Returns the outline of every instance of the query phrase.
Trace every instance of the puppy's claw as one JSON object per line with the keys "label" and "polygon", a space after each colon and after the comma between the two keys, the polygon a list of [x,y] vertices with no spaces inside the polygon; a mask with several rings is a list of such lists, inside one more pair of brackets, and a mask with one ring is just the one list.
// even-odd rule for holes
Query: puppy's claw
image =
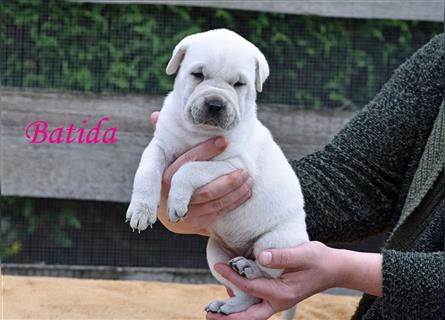
{"label": "puppy's claw", "polygon": [[225,302],[220,300],[215,300],[207,305],[204,310],[207,312],[216,313],[220,313],[220,309],[222,305],[223,306]]}
{"label": "puppy's claw", "polygon": [[156,222],[156,207],[159,202],[157,199],[153,206],[148,202],[139,200],[135,200],[130,203],[129,209],[127,211],[127,223],[129,220],[131,229],[136,229],[140,231],[144,231],[148,226],[148,225]]}
{"label": "puppy's claw", "polygon": [[173,197],[169,199],[169,202],[167,208],[168,216],[170,221],[175,223],[186,216],[188,212],[188,204],[183,201],[178,200]]}
{"label": "puppy's claw", "polygon": [[173,209],[169,209],[169,220],[172,222],[176,223],[183,220],[184,217],[186,216],[187,212],[181,215],[178,211],[179,210]]}
{"label": "puppy's claw", "polygon": [[254,279],[263,275],[262,271],[260,270],[258,266],[254,261],[241,256],[230,260],[229,263],[230,267],[241,276],[250,279]]}

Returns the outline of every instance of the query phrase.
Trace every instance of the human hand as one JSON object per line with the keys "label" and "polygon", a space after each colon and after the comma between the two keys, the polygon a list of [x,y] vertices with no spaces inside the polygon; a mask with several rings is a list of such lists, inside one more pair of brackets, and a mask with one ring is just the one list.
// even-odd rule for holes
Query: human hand
{"label": "human hand", "polygon": [[[164,226],[171,231],[177,233],[197,234],[208,235],[207,227],[217,219],[236,208],[250,198],[253,181],[246,170],[238,170],[226,175],[222,176],[199,189],[195,191],[188,207],[188,212],[181,223],[173,223],[168,220],[166,207],[166,203],[172,177],[181,166],[190,161],[205,161],[211,159],[224,151],[227,146],[227,142],[224,137],[216,137],[208,140],[191,149],[182,155],[171,164],[164,172],[161,194],[161,201],[158,213],[159,219]],[[160,112],[154,112],[151,116],[151,123],[155,127]]]}
{"label": "human hand", "polygon": [[267,319],[275,313],[290,308],[301,301],[314,294],[333,287],[341,287],[359,290],[375,295],[382,296],[382,280],[381,269],[382,259],[380,254],[364,253],[331,248],[319,242],[311,241],[294,248],[276,249],[266,250],[258,255],[257,259],[262,265],[272,268],[285,269],[284,273],[278,279],[260,278],[251,280],[241,277],[226,264],[215,264],[215,270],[243,291],[251,295],[261,298],[262,302],[252,306],[243,312],[226,315],[207,313],[207,320],[237,320],[246,319],[259,320]]}

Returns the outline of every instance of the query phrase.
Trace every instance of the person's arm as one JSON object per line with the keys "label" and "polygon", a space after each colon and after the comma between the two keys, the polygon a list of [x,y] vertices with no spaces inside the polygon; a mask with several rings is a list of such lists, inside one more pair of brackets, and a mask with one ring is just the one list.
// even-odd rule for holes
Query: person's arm
{"label": "person's arm", "polygon": [[259,297],[264,301],[251,307],[245,311],[227,316],[209,313],[207,315],[207,320],[230,320],[253,319],[261,320],[267,319],[276,312],[288,309],[301,301],[314,294],[333,287],[340,287],[358,290],[377,296],[382,296],[382,255],[373,253],[366,253],[330,248],[319,242],[313,241],[294,248],[272,249],[263,252],[256,258],[262,265],[271,268],[285,269],[285,273],[278,279],[262,278],[251,280],[242,277],[235,272],[226,264],[215,264],[215,270],[243,291],[254,296]]}
{"label": "person's arm", "polygon": [[382,250],[383,260],[383,293],[382,304],[386,316],[391,319],[406,319],[406,315],[410,315],[410,319],[422,319],[427,316],[430,319],[444,319],[445,315],[445,271],[444,252],[427,253],[421,252],[403,252],[391,250]]}
{"label": "person's arm", "polygon": [[382,254],[358,252],[347,250],[329,248],[321,243],[313,241],[294,248],[278,249],[273,249],[262,252],[257,258],[262,265],[272,268],[285,269],[285,273],[278,279],[262,278],[250,280],[240,276],[225,264],[216,264],[215,270],[243,291],[260,298],[264,301],[251,307],[245,311],[227,316],[208,313],[207,320],[216,320],[267,319],[276,312],[288,309],[301,301],[314,294],[333,287],[340,287],[358,290],[381,298],[385,315],[391,319],[406,319],[407,314],[412,319],[422,319],[426,316],[430,319],[442,319],[445,315],[445,272],[444,253],[402,252],[391,250],[383,250]]}
{"label": "person's arm", "polygon": [[291,163],[300,181],[305,200],[308,230],[311,239],[326,242],[357,240],[384,230],[397,221],[404,201],[401,197],[408,192],[401,188],[409,186],[409,173],[414,174],[415,169],[429,135],[444,95],[443,75],[444,51],[443,34],[433,39],[396,70],[394,74],[379,93],[323,150]]}

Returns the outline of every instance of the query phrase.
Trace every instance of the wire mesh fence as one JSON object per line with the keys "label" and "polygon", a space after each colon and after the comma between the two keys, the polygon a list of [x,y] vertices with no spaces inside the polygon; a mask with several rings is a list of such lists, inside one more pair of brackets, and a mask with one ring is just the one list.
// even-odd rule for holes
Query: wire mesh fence
{"label": "wire mesh fence", "polygon": [[74,201],[47,199],[8,198],[9,202],[4,199],[1,204],[1,230],[3,262],[10,263],[37,263],[75,265],[99,265],[145,267],[165,267],[206,268],[205,251],[206,241],[204,237],[188,235],[179,235],[169,232],[158,222],[152,228],[140,233],[132,231],[128,223],[124,223],[127,204],[123,204],[88,201]]}
{"label": "wire mesh fence", "polygon": [[50,88],[100,92],[164,94],[172,88],[172,77],[166,77],[164,70],[175,44],[186,35],[214,28],[225,27],[236,31],[257,45],[269,60],[271,72],[265,91],[260,97],[261,102],[283,103],[304,107],[334,107],[343,106],[359,108],[369,101],[398,65],[435,34],[442,32],[441,23],[380,20],[339,19],[206,8],[145,5],[141,4],[84,4],[56,1],[24,1],[2,2],[0,38],[1,43],[0,58],[1,82],[4,86]]}
{"label": "wire mesh fence", "polygon": [[[396,67],[433,36],[441,32],[443,27],[441,23],[380,20],[339,19],[218,9],[134,4],[83,4],[55,1],[34,0],[30,1],[5,1],[0,3],[0,85],[9,87],[62,89],[95,92],[164,94],[172,88],[173,79],[166,76],[164,70],[175,44],[188,34],[220,27],[230,28],[256,44],[264,53],[270,64],[271,74],[264,91],[259,98],[261,102],[284,103],[306,108],[332,108],[336,107],[361,108],[374,96]],[[182,236],[167,232],[159,222],[153,228],[140,234],[132,232],[124,220],[126,204],[65,200],[6,198],[1,199],[0,252],[3,262],[91,265],[190,267],[205,268],[205,239],[198,236]]]}
{"label": "wire mesh fence", "polygon": [[[205,253],[206,249],[206,238],[201,236],[175,234],[165,229],[159,221],[144,232],[132,232],[130,226],[124,222],[127,205],[107,202],[20,198],[3,197],[0,203],[0,254],[4,263],[75,265],[88,265],[136,267],[207,268]],[[378,235],[364,243],[352,244],[339,244],[340,247],[369,252],[379,250],[385,235]]]}

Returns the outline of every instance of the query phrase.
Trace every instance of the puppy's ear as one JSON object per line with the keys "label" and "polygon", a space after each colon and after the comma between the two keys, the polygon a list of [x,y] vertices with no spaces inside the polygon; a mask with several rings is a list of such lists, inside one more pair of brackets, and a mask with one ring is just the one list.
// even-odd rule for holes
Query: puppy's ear
{"label": "puppy's ear", "polygon": [[256,59],[255,66],[256,76],[255,83],[257,92],[261,92],[262,90],[263,83],[265,82],[269,75],[269,67],[267,61],[265,57],[260,51],[261,50],[257,49],[257,53],[255,59]]}
{"label": "puppy's ear", "polygon": [[185,43],[184,45],[182,40],[175,48],[172,54],[172,56],[166,67],[166,74],[168,75],[172,75],[176,73],[185,55],[186,49]]}
{"label": "puppy's ear", "polygon": [[178,70],[180,65],[184,58],[187,48],[191,43],[193,40],[197,35],[198,34],[193,34],[188,36],[187,36],[180,41],[176,46],[173,51],[172,56],[166,68],[166,72],[168,75],[172,75],[176,73]]}

